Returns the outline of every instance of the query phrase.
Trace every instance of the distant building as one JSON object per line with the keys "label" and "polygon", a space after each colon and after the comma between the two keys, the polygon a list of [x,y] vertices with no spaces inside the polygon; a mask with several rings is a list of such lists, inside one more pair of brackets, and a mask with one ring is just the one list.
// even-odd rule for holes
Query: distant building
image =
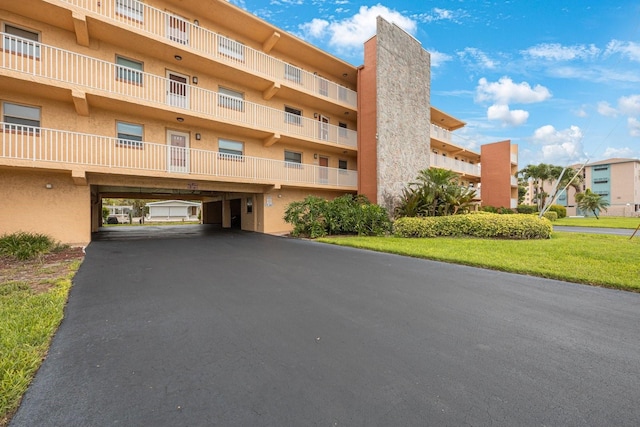
{"label": "distant building", "polygon": [[[609,204],[606,212],[602,212],[601,215],[608,216],[640,216],[640,159],[613,158],[605,160],[589,163],[582,172],[583,179],[582,192],[588,188],[593,192],[602,196]],[[566,206],[568,215],[584,215],[590,213],[582,212],[575,204],[575,189],[569,187],[568,191],[560,193],[555,204]]]}
{"label": "distant building", "polygon": [[202,204],[199,202],[195,202],[180,200],[162,200],[164,201],[150,202],[145,205],[150,211],[146,217],[149,221],[194,221],[199,219]]}

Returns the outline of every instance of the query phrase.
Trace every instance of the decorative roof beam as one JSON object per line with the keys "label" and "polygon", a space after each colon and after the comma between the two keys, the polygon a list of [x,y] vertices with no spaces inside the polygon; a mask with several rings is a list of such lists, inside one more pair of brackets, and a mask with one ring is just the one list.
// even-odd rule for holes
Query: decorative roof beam
{"label": "decorative roof beam", "polygon": [[271,35],[263,44],[263,52],[267,53],[271,53],[270,52],[275,45],[280,39],[280,33],[274,31]]}

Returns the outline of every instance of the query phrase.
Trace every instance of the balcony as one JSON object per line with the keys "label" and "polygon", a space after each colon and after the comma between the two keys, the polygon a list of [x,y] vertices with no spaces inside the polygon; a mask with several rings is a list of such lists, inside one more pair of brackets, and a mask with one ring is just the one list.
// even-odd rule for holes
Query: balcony
{"label": "balcony", "polygon": [[471,164],[467,162],[464,162],[447,157],[431,153],[430,160],[430,167],[435,167],[454,171],[454,172],[465,175],[472,175],[480,178],[480,165]]}
{"label": "balcony", "polygon": [[339,145],[355,149],[357,145],[357,132],[261,105],[230,97],[211,91],[90,57],[1,33],[6,45],[13,46],[11,50],[7,49],[0,53],[0,68],[14,71],[24,74],[24,79],[33,81],[34,77],[54,80],[56,86],[67,85],[70,90],[82,88],[89,93],[98,94],[111,98],[125,99],[129,102],[142,105],[146,104],[173,111],[182,111],[186,114],[194,114],[206,119],[232,124],[246,128],[262,131],[266,134],[281,134],[296,138],[333,145]]}
{"label": "balcony", "polygon": [[518,154],[516,153],[511,153],[510,158],[511,163],[513,164],[517,164],[518,162]]}
{"label": "balcony", "polygon": [[1,141],[0,146],[0,158],[26,162],[31,167],[69,170],[81,168],[88,172],[185,178],[185,176],[216,181],[235,182],[247,182],[255,184],[301,186],[355,190],[357,186],[357,171],[338,169],[245,156],[231,155],[208,150],[186,148],[147,142],[122,140],[117,138],[18,125],[0,122]]}
{"label": "balcony", "polygon": [[512,187],[517,187],[518,185],[518,181],[517,177],[513,176],[511,176],[510,179],[510,183]]}
{"label": "balcony", "polygon": [[85,0],[60,0],[79,9],[98,15],[103,19],[130,27],[135,32],[145,34],[155,39],[160,38],[183,48],[188,48],[207,58],[259,75],[297,90],[303,90],[335,102],[346,105],[355,110],[357,106],[357,92],[277,59],[269,55],[192,23],[179,17],[135,0],[105,0],[101,1]]}
{"label": "balcony", "polygon": [[434,124],[431,124],[431,138],[435,138],[441,141],[446,142],[452,143],[452,132],[443,128],[440,127]]}

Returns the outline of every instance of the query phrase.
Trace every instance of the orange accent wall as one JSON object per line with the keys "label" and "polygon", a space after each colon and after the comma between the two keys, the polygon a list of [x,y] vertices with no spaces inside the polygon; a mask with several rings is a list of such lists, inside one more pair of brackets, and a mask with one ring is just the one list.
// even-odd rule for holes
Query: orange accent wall
{"label": "orange accent wall", "polygon": [[377,126],[377,107],[376,103],[377,97],[376,89],[377,51],[377,38],[373,37],[364,43],[364,65],[358,70],[358,106],[359,110],[358,123],[358,193],[364,195],[373,203],[377,203],[377,142],[376,138]]}
{"label": "orange accent wall", "polygon": [[483,206],[505,207],[510,208],[512,194],[511,187],[511,144],[510,140],[481,145],[481,194]]}

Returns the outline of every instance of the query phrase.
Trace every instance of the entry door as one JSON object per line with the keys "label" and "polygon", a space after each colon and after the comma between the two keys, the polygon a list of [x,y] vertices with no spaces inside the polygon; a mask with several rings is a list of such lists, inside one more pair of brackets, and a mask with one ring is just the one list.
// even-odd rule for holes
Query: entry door
{"label": "entry door", "polygon": [[188,77],[171,71],[167,71],[168,84],[167,93],[168,104],[172,106],[186,109],[189,108],[189,96]]}
{"label": "entry door", "polygon": [[319,157],[319,182],[322,183],[328,183],[328,169],[329,159],[326,157]]}
{"label": "entry door", "polygon": [[319,138],[323,140],[328,140],[329,138],[329,118],[321,115],[319,119]]}
{"label": "entry door", "polygon": [[168,160],[169,172],[174,172],[187,173],[189,170],[189,154],[188,150],[189,146],[189,134],[181,132],[167,130]]}
{"label": "entry door", "polygon": [[166,16],[167,16],[167,35],[169,39],[185,45],[189,44],[188,30],[187,21],[181,17],[172,13],[168,12]]}

